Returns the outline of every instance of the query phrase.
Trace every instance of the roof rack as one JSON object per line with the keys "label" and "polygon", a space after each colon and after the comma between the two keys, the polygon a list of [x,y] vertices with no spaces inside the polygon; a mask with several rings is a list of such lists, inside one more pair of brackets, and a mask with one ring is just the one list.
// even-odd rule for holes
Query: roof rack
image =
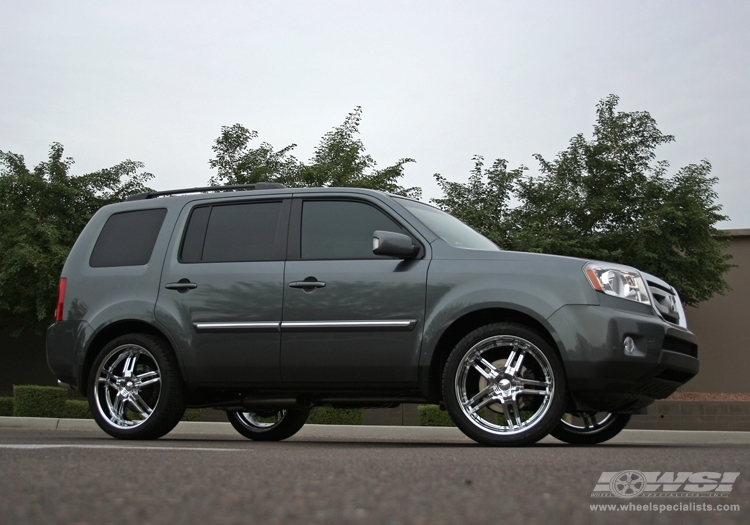
{"label": "roof rack", "polygon": [[287,187],[280,183],[264,182],[253,184],[231,185],[202,187],[179,189],[135,194],[130,196],[125,200],[129,201],[144,200],[163,196],[179,194],[194,193],[199,193],[215,191],[253,190],[259,190],[282,189]]}

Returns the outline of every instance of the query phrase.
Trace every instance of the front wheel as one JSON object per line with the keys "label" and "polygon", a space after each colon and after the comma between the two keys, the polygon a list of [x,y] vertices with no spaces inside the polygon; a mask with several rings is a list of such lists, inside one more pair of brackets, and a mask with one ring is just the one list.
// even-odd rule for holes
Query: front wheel
{"label": "front wheel", "polygon": [[561,441],[575,445],[591,445],[601,443],[613,438],[623,430],[631,418],[631,414],[619,414],[603,412],[598,413],[588,412],[576,412],[574,413],[566,413],[556,428],[551,431],[551,435]]}
{"label": "front wheel", "polygon": [[482,444],[497,446],[520,446],[532,444],[546,436],[557,424],[564,411],[566,395],[566,381],[560,359],[549,343],[536,332],[523,325],[505,322],[483,326],[470,333],[458,343],[448,358],[443,376],[443,396],[449,414],[459,428],[469,437]]}
{"label": "front wheel", "polygon": [[249,439],[257,441],[278,441],[286,439],[297,433],[307,421],[310,411],[305,409],[271,410],[239,411],[227,411],[227,416],[231,424],[240,434]]}

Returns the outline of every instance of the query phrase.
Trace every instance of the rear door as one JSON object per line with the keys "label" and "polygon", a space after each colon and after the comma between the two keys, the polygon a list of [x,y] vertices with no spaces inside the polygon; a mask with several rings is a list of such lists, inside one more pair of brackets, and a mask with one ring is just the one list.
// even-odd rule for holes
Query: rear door
{"label": "rear door", "polygon": [[290,203],[289,199],[268,197],[238,201],[217,200],[212,202],[201,201],[184,209],[169,249],[163,271],[160,291],[156,307],[156,317],[176,339],[189,380],[196,383],[255,384],[273,384],[279,382],[280,325],[282,308],[284,260]]}
{"label": "rear door", "polygon": [[375,200],[340,198],[295,198],[290,226],[288,257],[286,266],[281,361],[282,379],[285,384],[336,385],[355,387],[378,384],[389,386],[417,383],[417,369],[424,317],[426,277],[429,260],[424,257],[424,246],[418,258],[406,260],[397,258],[377,256],[372,253],[372,239],[375,229],[404,233],[416,238],[394,214]]}

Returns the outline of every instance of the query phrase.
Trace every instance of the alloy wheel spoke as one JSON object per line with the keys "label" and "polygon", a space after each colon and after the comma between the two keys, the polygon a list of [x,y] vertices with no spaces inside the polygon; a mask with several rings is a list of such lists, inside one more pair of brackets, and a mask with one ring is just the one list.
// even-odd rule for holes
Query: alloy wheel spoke
{"label": "alloy wheel spoke", "polygon": [[124,420],[125,403],[125,399],[123,395],[118,391],[112,404],[112,415],[116,420],[120,421]]}
{"label": "alloy wheel spoke", "polygon": [[145,402],[140,396],[140,395],[136,393],[131,396],[129,400],[131,407],[137,412],[145,419],[151,414],[152,410]]}
{"label": "alloy wheel spoke", "polygon": [[97,382],[102,383],[109,387],[116,388],[116,382],[120,378],[107,370],[102,370]]}
{"label": "alloy wheel spoke", "polygon": [[595,417],[592,417],[592,414],[586,413],[585,412],[580,414],[580,416],[583,421],[586,428],[587,429],[593,429],[595,426]]}
{"label": "alloy wheel spoke", "polygon": [[136,363],[138,358],[138,354],[133,352],[126,358],[123,368],[123,375],[125,378],[129,378],[133,377],[133,373],[135,369]]}
{"label": "alloy wheel spoke", "polygon": [[467,410],[469,415],[473,415],[483,408],[497,401],[496,396],[487,396],[480,402],[474,406],[467,406],[465,403],[464,405]]}
{"label": "alloy wheel spoke", "polygon": [[521,368],[523,361],[525,357],[525,351],[518,352],[514,349],[509,356],[506,362],[505,373],[513,377],[516,377]]}
{"label": "alloy wheel spoke", "polygon": [[517,395],[534,395],[547,396],[551,393],[547,390],[537,390],[533,389],[524,388],[517,390]]}
{"label": "alloy wheel spoke", "polygon": [[135,378],[141,381],[143,381],[152,377],[158,376],[158,372],[152,370],[152,371],[145,372],[141,374],[135,376]]}
{"label": "alloy wheel spoke", "polygon": [[483,376],[488,382],[493,382],[500,375],[500,371],[491,363],[486,360],[478,353],[476,352],[474,360],[469,362],[473,368]]}
{"label": "alloy wheel spoke", "polygon": [[506,423],[511,429],[515,427],[513,420],[513,415],[511,412],[511,403],[516,404],[510,399],[505,399],[501,404],[506,422]]}
{"label": "alloy wheel spoke", "polygon": [[151,384],[157,383],[161,381],[161,377],[155,377],[151,379],[146,381],[143,381],[138,384],[139,388],[150,385]]}
{"label": "alloy wheel spoke", "polygon": [[512,399],[507,400],[507,405],[512,409],[516,424],[519,429],[523,424],[523,420],[522,422],[520,411],[517,402],[515,398],[510,398]]}
{"label": "alloy wheel spoke", "polygon": [[517,380],[521,385],[526,386],[537,386],[546,388],[550,386],[550,383],[546,381],[542,381],[530,379],[521,378]]}
{"label": "alloy wheel spoke", "polygon": [[469,408],[473,407],[476,402],[484,398],[490,394],[494,389],[494,384],[488,384],[485,388],[476,394],[470,399],[463,404]]}
{"label": "alloy wheel spoke", "polygon": [[128,354],[127,352],[123,352],[105,369],[105,371],[115,376],[114,371],[119,365],[123,360],[127,358]]}

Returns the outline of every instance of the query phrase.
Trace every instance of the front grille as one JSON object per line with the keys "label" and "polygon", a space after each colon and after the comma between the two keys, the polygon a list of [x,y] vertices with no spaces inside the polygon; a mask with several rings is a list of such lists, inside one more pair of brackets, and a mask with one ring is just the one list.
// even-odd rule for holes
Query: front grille
{"label": "front grille", "polygon": [[661,315],[668,321],[676,324],[680,324],[680,316],[677,305],[679,301],[679,297],[675,295],[672,291],[658,284],[648,280],[648,284],[652,296],[655,302],[654,305]]}
{"label": "front grille", "polygon": [[684,354],[696,358],[698,357],[698,348],[696,344],[671,336],[666,336],[662,345],[662,349]]}

